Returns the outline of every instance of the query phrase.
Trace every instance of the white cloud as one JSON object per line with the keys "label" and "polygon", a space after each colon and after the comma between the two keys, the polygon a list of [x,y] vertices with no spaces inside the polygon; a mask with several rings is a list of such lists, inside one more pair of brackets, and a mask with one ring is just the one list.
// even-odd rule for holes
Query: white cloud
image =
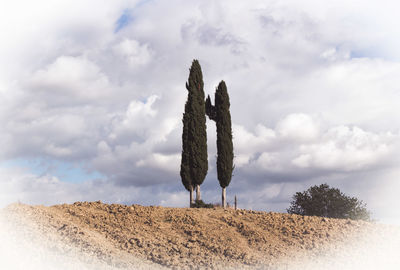
{"label": "white cloud", "polygon": [[249,163],[251,158],[253,158],[255,153],[266,150],[271,147],[276,138],[276,131],[267,128],[259,123],[255,128],[254,134],[250,132],[240,125],[233,125],[233,138],[235,153],[235,165],[239,167],[244,166]]}
{"label": "white cloud", "polygon": [[107,76],[104,75],[96,65],[87,59],[82,57],[60,56],[52,63],[43,69],[36,71],[33,75],[30,85],[34,90],[36,95],[41,94],[44,98],[53,97],[52,102],[57,102],[63,104],[62,101],[68,102],[68,104],[91,100],[98,100],[104,98],[109,98],[112,94]]}
{"label": "white cloud", "polygon": [[278,155],[273,153],[263,152],[257,159],[255,163],[255,165],[261,169],[262,170],[273,172],[278,171],[282,171],[283,167],[282,166],[282,160]]}
{"label": "white cloud", "polygon": [[142,159],[135,163],[139,167],[146,167],[149,169],[156,167],[154,168],[160,168],[164,170],[164,171],[168,171],[173,173],[176,174],[180,165],[181,157],[179,154],[171,155],[166,155],[158,153],[154,153],[146,159]]}
{"label": "white cloud", "polygon": [[290,114],[280,121],[277,125],[277,130],[280,135],[284,138],[301,142],[303,141],[307,141],[315,139],[319,134],[319,129],[317,125],[311,117],[305,114]]}
{"label": "white cloud", "polygon": [[156,95],[151,95],[146,102],[134,100],[130,102],[128,107],[124,115],[120,116],[116,115],[113,120],[112,125],[112,130],[108,137],[112,140],[118,141],[118,138],[126,136],[131,137],[133,135],[137,137],[136,140],[147,140],[151,132],[152,132],[151,128],[154,123],[155,118],[157,111],[151,107],[158,98]]}
{"label": "white cloud", "polygon": [[137,41],[135,40],[125,39],[113,47],[113,50],[115,54],[123,58],[128,63],[130,67],[139,67],[149,62],[151,58],[151,52],[147,44],[142,45]]}
{"label": "white cloud", "polygon": [[320,142],[300,146],[300,150],[301,154],[292,161],[293,164],[302,168],[309,168],[344,171],[350,171],[370,168],[382,162],[386,158],[390,151],[393,138],[392,134],[374,134],[363,130],[357,127],[350,128],[345,126],[341,126],[330,129],[327,133],[323,135]]}

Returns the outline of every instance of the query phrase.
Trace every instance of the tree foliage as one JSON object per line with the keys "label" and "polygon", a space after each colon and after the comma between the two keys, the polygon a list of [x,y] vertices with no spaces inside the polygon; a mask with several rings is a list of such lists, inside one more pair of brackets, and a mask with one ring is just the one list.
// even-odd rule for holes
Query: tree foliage
{"label": "tree foliage", "polygon": [[198,60],[193,60],[189,75],[188,81],[186,84],[186,88],[188,92],[188,97],[185,106],[185,111],[183,115],[182,152],[181,167],[181,171],[180,171],[182,182],[186,189],[189,190],[195,186],[202,184],[207,173],[208,169],[207,143],[206,122],[204,96],[204,86],[201,67]]}
{"label": "tree foliage", "polygon": [[217,173],[219,182],[222,189],[222,206],[226,208],[226,192],[225,188],[230,184],[233,168],[234,170],[233,159],[234,158],[233,149],[231,121],[230,108],[230,103],[226,85],[224,81],[221,81],[216,89],[215,98],[215,106],[213,106],[209,95],[205,103],[205,111],[210,120],[216,121],[217,133]]}
{"label": "tree foliage", "polygon": [[211,120],[216,121],[216,110],[214,105],[213,107],[209,94],[205,102],[205,108],[206,114],[209,118]]}
{"label": "tree foliage", "polygon": [[185,113],[183,114],[183,118],[182,120],[183,124],[182,143],[182,147],[181,168],[180,172],[182,183],[187,191],[193,191],[193,184],[191,180],[190,174],[189,159],[188,135],[189,121],[189,98],[188,96],[188,100],[185,105]]}
{"label": "tree foliage", "polygon": [[344,218],[356,220],[360,219],[363,220],[370,220],[370,213],[366,208],[366,204],[354,197],[347,196],[338,189],[336,188],[331,188],[326,184],[322,184],[318,186],[316,185],[303,192],[296,192],[290,206],[287,210],[288,213],[295,214],[313,216],[317,216],[335,218]]}
{"label": "tree foliage", "polygon": [[215,93],[215,106],[216,116],[217,138],[217,169],[218,179],[221,187],[224,188],[228,186],[231,180],[233,168],[233,160],[234,156],[233,151],[232,134],[230,108],[230,103],[226,85],[224,81],[221,81],[218,86]]}

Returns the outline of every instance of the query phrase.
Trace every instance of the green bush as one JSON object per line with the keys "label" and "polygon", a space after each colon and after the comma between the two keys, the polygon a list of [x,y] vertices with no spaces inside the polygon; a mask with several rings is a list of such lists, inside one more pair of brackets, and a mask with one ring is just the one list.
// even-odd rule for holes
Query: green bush
{"label": "green bush", "polygon": [[193,202],[191,205],[191,208],[214,208],[214,205],[210,203],[205,203],[201,200],[196,200],[194,204]]}
{"label": "green bush", "polygon": [[350,197],[341,192],[339,189],[330,187],[326,184],[322,184],[319,186],[316,185],[303,192],[296,192],[290,206],[287,210],[288,213],[293,214],[312,216],[317,216],[333,218],[341,218],[357,220],[370,220],[370,213],[366,208],[366,204],[362,201],[354,197]]}

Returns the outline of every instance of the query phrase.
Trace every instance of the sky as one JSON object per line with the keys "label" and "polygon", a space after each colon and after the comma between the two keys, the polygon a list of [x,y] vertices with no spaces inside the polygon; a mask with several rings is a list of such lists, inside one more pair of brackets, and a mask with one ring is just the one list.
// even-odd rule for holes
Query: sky
{"label": "sky", "polygon": [[[240,208],[285,213],[295,192],[305,190],[314,185],[325,183],[365,202],[373,218],[381,222],[400,224],[400,212],[398,194],[400,187],[400,122],[397,117],[400,113],[400,42],[398,4],[394,1],[283,1],[195,0],[95,1],[6,0],[2,2],[0,10],[0,206],[15,202],[48,205],[81,201],[186,207],[190,196],[182,185],[179,173],[181,148],[182,116],[187,95],[185,85],[193,59],[198,59],[202,67],[205,93],[213,98],[216,86],[222,79],[226,82],[230,96],[235,158],[235,169],[231,183],[227,189],[227,199],[231,204],[236,194]],[[201,188],[203,201],[220,203],[221,192],[216,173],[216,128],[214,122],[207,121],[209,171]]]}

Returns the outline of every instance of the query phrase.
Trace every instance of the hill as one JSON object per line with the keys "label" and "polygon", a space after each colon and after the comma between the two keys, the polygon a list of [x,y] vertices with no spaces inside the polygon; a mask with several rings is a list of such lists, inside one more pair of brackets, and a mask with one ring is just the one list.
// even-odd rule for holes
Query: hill
{"label": "hill", "polygon": [[300,269],[319,269],[323,263],[325,270],[327,265],[332,265],[333,269],[350,267],[354,258],[363,254],[366,263],[370,258],[370,248],[383,241],[387,244],[387,239],[396,239],[385,251],[382,244],[377,252],[373,251],[377,259],[382,251],[386,262],[391,250],[399,250],[400,236],[398,228],[361,221],[301,216],[288,214],[242,210],[171,208],[152,206],[109,204],[98,202],[77,202],[71,205],[65,204],[46,207],[21,204],[13,204],[1,210],[2,227],[0,231],[3,247],[0,253],[8,259],[11,266],[24,261],[6,254],[23,250],[24,258],[34,257],[37,262],[41,258],[49,264],[54,263],[60,270],[65,263],[65,269],[256,269]]}

